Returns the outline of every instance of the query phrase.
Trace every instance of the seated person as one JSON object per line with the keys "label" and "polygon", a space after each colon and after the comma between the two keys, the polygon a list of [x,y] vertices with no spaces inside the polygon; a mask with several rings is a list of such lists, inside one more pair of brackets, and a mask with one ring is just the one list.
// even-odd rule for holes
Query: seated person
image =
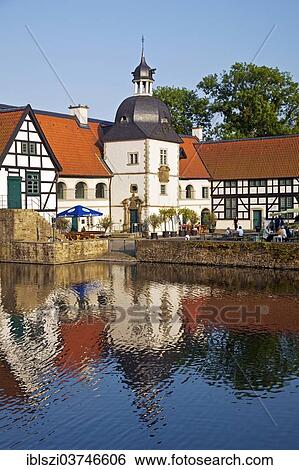
{"label": "seated person", "polygon": [[238,237],[241,237],[241,239],[244,235],[244,231],[242,227],[243,226],[239,226],[237,229],[237,233]]}
{"label": "seated person", "polygon": [[285,240],[286,240],[287,237],[285,228],[283,227],[285,226],[283,226],[279,228],[276,233],[275,238],[276,240],[281,242]]}
{"label": "seated person", "polygon": [[293,236],[292,230],[288,227],[290,226],[286,226],[285,228],[287,237],[287,239],[291,239]]}
{"label": "seated person", "polygon": [[282,225],[280,229],[280,233],[282,237],[283,240],[286,240],[287,239],[287,235],[285,227]]}
{"label": "seated person", "polygon": [[231,227],[228,227],[225,232],[225,236],[227,237],[231,236],[232,232],[230,228]]}
{"label": "seated person", "polygon": [[274,235],[271,229],[270,230],[270,226],[268,226],[264,228],[262,236],[265,241],[272,241]]}

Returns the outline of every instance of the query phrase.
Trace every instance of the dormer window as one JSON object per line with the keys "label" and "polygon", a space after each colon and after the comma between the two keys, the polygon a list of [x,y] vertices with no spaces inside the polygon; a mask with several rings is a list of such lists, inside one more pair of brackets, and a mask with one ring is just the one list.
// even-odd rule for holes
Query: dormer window
{"label": "dormer window", "polygon": [[126,123],[128,121],[126,116],[122,116],[120,119],[121,124],[122,123]]}
{"label": "dormer window", "polygon": [[163,124],[167,124],[168,122],[168,118],[164,117],[162,118],[161,119],[161,123]]}

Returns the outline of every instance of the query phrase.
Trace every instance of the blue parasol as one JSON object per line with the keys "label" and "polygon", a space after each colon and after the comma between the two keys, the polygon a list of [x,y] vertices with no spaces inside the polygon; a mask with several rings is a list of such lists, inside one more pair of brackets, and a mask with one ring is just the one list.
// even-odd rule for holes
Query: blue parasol
{"label": "blue parasol", "polygon": [[83,205],[78,205],[71,208],[57,214],[57,218],[60,217],[72,218],[73,217],[83,217],[102,216],[103,214],[104,213],[82,206]]}

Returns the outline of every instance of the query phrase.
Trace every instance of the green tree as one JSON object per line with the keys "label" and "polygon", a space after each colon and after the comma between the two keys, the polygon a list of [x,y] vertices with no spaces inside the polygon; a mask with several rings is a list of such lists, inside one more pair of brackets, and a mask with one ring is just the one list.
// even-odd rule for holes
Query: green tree
{"label": "green tree", "polygon": [[161,218],[158,214],[152,213],[154,214],[149,215],[148,220],[147,220],[150,226],[151,225],[153,229],[153,232],[155,232],[156,228],[158,228],[161,224]]}
{"label": "green tree", "polygon": [[57,229],[62,233],[67,231],[70,226],[70,223],[68,219],[62,217],[58,217],[55,222],[56,229]]}
{"label": "green tree", "polygon": [[182,215],[184,224],[190,222],[192,229],[196,223],[199,222],[199,215],[192,209],[188,208],[184,207],[186,208],[180,208],[178,211],[179,214]]}
{"label": "green tree", "polygon": [[112,227],[113,223],[110,219],[110,217],[108,216],[104,216],[99,220],[99,224],[104,230],[105,235],[107,231],[107,230]]}
{"label": "green tree", "polygon": [[167,223],[169,220],[170,219],[169,214],[169,209],[167,208],[160,208],[159,211],[160,216],[161,220],[164,224],[164,229],[166,233],[167,230]]}
{"label": "green tree", "polygon": [[208,99],[199,97],[196,91],[190,90],[186,88],[181,88],[165,86],[161,87],[157,87],[154,91],[154,96],[158,98],[166,104],[170,111],[172,119],[172,124],[178,134],[191,134],[192,128],[194,126],[202,126],[205,130],[209,129],[211,116],[208,107]]}
{"label": "green tree", "polygon": [[175,207],[171,207],[168,210],[168,214],[170,222],[171,220],[172,231],[174,231],[174,222],[177,216],[178,211],[177,210]]}
{"label": "green tree", "polygon": [[260,66],[250,63],[235,63],[230,69],[218,75],[212,74],[205,77],[197,84],[198,89],[209,102],[208,109],[218,121],[214,127],[211,135],[222,138],[237,138],[266,136],[295,133],[299,131],[299,87],[288,72],[282,72],[277,68],[272,68],[265,66]]}

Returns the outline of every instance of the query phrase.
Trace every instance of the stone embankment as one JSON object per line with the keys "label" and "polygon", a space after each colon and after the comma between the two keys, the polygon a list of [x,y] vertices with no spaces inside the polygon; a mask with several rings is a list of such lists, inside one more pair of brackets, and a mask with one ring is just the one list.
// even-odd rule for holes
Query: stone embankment
{"label": "stone embankment", "polygon": [[234,242],[200,241],[166,240],[145,240],[144,239],[136,241],[136,257],[138,262],[189,264],[215,266],[245,267],[299,270],[299,243],[284,243],[246,242],[238,241]]}
{"label": "stone embankment", "polygon": [[95,260],[99,259],[108,252],[108,239],[65,241],[50,241],[53,235],[53,231],[51,225],[41,216],[36,211],[16,209],[15,210],[3,209],[0,212],[0,262],[9,262],[56,265],[61,264]]}

